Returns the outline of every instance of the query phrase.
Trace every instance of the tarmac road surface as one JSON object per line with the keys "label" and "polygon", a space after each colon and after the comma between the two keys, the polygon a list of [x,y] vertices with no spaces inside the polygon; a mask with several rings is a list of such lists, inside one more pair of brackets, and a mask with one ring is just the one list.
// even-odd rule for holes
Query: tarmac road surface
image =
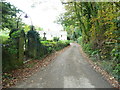
{"label": "tarmac road surface", "polygon": [[40,69],[40,70],[25,81],[20,82],[14,87],[17,88],[112,88],[112,86],[110,86],[108,82],[103,79],[103,78],[99,73],[95,72],[89,64],[84,58],[81,54],[80,49],[79,51],[79,46],[76,44],[72,43],[70,47],[63,52],[63,53],[58,56],[47,66]]}

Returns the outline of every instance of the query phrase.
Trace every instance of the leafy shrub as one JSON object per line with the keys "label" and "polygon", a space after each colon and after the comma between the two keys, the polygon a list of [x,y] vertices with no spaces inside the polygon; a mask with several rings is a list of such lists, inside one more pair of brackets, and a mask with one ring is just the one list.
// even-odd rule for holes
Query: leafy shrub
{"label": "leafy shrub", "polygon": [[57,44],[56,50],[59,50],[69,45],[70,42],[68,41],[58,41]]}
{"label": "leafy shrub", "polygon": [[4,42],[10,37],[7,35],[2,34],[1,36],[0,34],[0,41]]}
{"label": "leafy shrub", "polygon": [[46,47],[46,49],[47,53],[45,54],[48,54],[55,51],[59,50],[69,45],[70,42],[68,41],[57,41],[59,42],[52,41],[46,40],[48,41],[41,41],[41,44]]}
{"label": "leafy shrub", "polygon": [[111,73],[113,69],[113,62],[105,61],[101,61],[101,65],[103,69],[104,68],[106,71]]}
{"label": "leafy shrub", "polygon": [[86,43],[82,44],[83,48],[84,51],[90,55],[91,55],[93,51],[91,47],[91,44],[84,44]]}
{"label": "leafy shrub", "polygon": [[51,47],[56,46],[57,42],[53,41],[45,40],[47,41],[41,41],[42,45],[49,46],[53,46]]}
{"label": "leafy shrub", "polygon": [[[8,71],[18,67],[19,66],[17,52],[18,54],[18,51],[16,47],[16,45],[14,45],[14,41],[11,39],[7,40],[7,41],[3,43],[2,50],[2,63],[3,71]],[[9,44],[8,45],[8,43],[9,43]]]}
{"label": "leafy shrub", "polygon": [[120,64],[117,64],[114,69],[112,73],[113,76],[118,79],[119,83],[120,81]]}
{"label": "leafy shrub", "polygon": [[59,37],[55,37],[54,36],[53,41],[59,41]]}
{"label": "leafy shrub", "polygon": [[112,50],[111,53],[110,53],[113,58],[113,60],[117,61],[115,62],[120,62],[119,59],[120,61],[120,51],[116,45]]}
{"label": "leafy shrub", "polygon": [[46,52],[47,50],[46,54],[50,53],[55,51],[55,47],[57,46],[57,42],[46,40],[48,41],[41,41],[41,44],[46,47]]}
{"label": "leafy shrub", "polygon": [[77,40],[78,43],[81,44],[82,44],[82,36],[80,36]]}

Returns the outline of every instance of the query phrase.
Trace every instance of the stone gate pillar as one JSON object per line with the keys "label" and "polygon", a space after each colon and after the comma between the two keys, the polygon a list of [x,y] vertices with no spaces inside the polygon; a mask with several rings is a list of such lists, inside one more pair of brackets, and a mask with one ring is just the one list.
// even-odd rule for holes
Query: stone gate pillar
{"label": "stone gate pillar", "polygon": [[18,46],[18,58],[21,64],[22,62],[23,64],[24,54],[24,48],[25,42],[24,44],[25,40],[25,33],[23,29],[20,33]]}

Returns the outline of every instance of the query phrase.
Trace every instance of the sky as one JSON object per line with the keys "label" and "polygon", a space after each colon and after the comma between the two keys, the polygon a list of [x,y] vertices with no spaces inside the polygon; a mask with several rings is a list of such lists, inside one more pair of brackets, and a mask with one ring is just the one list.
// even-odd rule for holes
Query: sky
{"label": "sky", "polygon": [[[61,4],[60,0],[7,0],[5,1],[9,2],[25,12],[26,13],[27,13],[30,18],[24,19],[23,20],[25,23],[30,24],[31,24],[31,20],[33,24],[33,25],[41,27],[45,30],[62,30],[63,28],[62,26],[54,23],[55,19],[56,21],[57,16],[58,16],[65,11],[64,8],[65,7]],[[30,7],[33,6],[35,7]]]}

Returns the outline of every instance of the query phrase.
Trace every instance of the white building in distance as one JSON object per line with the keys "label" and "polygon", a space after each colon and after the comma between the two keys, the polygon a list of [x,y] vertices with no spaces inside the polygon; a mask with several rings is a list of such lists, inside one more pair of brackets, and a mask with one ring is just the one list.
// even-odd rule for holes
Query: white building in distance
{"label": "white building in distance", "polygon": [[59,37],[59,40],[67,40],[67,32],[65,31],[51,31],[47,30],[49,31],[38,31],[40,35],[41,38],[45,37],[44,36],[44,32],[45,34],[45,36],[47,40],[53,40],[54,37]]}

